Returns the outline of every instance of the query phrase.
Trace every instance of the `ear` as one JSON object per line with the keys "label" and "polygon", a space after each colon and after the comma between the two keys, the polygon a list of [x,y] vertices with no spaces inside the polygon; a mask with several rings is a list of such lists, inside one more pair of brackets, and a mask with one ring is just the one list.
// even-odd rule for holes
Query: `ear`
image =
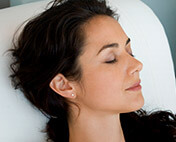
{"label": "ear", "polygon": [[[65,78],[64,75],[63,75],[59,73],[59,74],[55,76],[52,80],[49,85],[51,89],[57,93],[58,94],[66,98],[72,98],[72,99],[76,98],[75,90],[74,85]],[[74,97],[73,95],[74,93]]]}

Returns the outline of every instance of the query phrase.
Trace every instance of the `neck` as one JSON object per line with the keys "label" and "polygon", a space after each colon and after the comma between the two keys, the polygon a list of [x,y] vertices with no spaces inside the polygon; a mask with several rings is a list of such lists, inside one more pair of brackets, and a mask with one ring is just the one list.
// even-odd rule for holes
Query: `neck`
{"label": "neck", "polygon": [[84,110],[83,112],[82,110],[78,118],[71,122],[69,120],[69,142],[95,142],[99,141],[104,142],[125,142],[124,136],[123,133],[120,122],[120,118],[119,114],[102,114],[102,113],[86,111]]}

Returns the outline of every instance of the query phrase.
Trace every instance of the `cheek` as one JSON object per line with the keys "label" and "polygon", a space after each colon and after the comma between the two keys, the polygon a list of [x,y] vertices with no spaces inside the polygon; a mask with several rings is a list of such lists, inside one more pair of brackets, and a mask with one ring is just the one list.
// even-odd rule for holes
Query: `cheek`
{"label": "cheek", "polygon": [[122,100],[123,94],[122,90],[123,78],[123,77],[122,73],[116,72],[118,71],[115,72],[111,70],[108,71],[104,69],[100,69],[100,70],[89,73],[87,73],[84,77],[85,79],[83,83],[84,83],[85,91],[86,94],[84,96],[84,103],[90,107],[91,107],[94,109],[106,109],[114,107],[116,107],[116,109]]}

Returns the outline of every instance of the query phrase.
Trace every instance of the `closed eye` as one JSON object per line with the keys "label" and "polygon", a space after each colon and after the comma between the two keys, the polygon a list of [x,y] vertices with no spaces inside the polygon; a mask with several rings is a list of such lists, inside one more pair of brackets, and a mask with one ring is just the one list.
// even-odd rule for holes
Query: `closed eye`
{"label": "closed eye", "polygon": [[[117,59],[116,58],[110,61],[106,61],[105,63],[111,64],[117,62]],[[134,57],[136,56],[131,53],[128,53],[133,57]]]}
{"label": "closed eye", "polygon": [[110,61],[106,61],[105,63],[113,63],[117,62],[116,57],[115,59]]}

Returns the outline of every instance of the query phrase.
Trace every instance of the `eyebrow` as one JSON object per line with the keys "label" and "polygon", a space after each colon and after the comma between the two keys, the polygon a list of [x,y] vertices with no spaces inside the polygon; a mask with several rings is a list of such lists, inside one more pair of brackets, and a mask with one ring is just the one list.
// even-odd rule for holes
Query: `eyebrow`
{"label": "eyebrow", "polygon": [[[97,55],[103,50],[109,48],[118,48],[119,46],[119,44],[117,43],[113,43],[105,45],[98,51]],[[125,45],[126,45],[131,41],[130,38],[128,38]]]}

